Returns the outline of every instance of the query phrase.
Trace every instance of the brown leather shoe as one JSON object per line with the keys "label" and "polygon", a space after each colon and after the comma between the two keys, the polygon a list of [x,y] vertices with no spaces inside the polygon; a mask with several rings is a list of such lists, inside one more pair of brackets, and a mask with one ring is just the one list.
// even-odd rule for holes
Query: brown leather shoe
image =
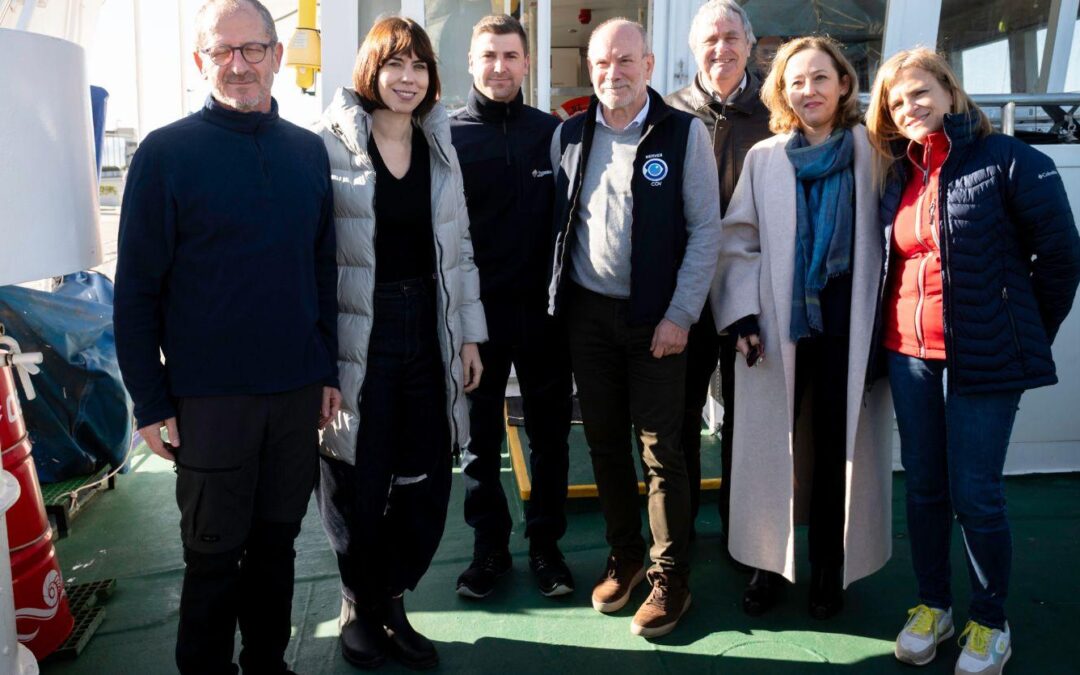
{"label": "brown leather shoe", "polygon": [[652,592],[636,613],[631,625],[631,633],[647,638],[661,637],[671,632],[691,605],[691,596],[685,580],[677,576],[660,572],[648,575],[652,586]]}
{"label": "brown leather shoe", "polygon": [[609,555],[605,572],[603,576],[594,587],[592,595],[592,607],[600,613],[609,613],[618,611],[626,604],[634,587],[641,583],[645,577],[645,569],[641,560],[619,560],[613,555]]}

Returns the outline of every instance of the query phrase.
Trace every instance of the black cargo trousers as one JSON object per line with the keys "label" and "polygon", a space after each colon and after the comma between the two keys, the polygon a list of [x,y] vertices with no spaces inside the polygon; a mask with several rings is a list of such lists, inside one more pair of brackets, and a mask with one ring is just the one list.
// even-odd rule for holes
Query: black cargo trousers
{"label": "black cargo trousers", "polygon": [[290,636],[295,552],[293,546],[316,481],[318,462],[318,421],[323,385],[314,384],[278,394],[179,398],[176,406],[180,445],[176,450],[176,499],[181,512],[181,532],[186,566],[181,596],[176,661],[181,674],[213,675],[238,672],[232,661],[235,629],[239,621],[243,645],[239,660],[244,673],[285,673],[283,656]]}

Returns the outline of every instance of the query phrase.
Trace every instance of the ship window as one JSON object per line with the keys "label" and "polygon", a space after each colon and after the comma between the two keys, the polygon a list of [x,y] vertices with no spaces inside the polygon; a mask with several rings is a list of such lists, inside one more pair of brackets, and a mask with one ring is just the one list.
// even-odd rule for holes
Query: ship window
{"label": "ship window", "polygon": [[763,74],[767,73],[771,60],[778,46],[789,39],[805,35],[826,34],[840,41],[844,46],[845,54],[854,66],[859,77],[859,91],[867,92],[880,63],[886,4],[885,0],[757,0],[748,0],[741,4],[750,17],[758,42],[753,59]]}
{"label": "ship window", "polygon": [[428,0],[424,3],[425,27],[438,58],[438,71],[442,88],[441,102],[449,111],[464,106],[472,83],[472,78],[468,71],[468,54],[473,26],[482,18],[493,11],[493,3],[489,0]]}
{"label": "ship window", "polygon": [[942,0],[938,48],[947,55],[965,90],[972,94],[1032,93],[1037,91],[1042,53],[1052,0],[992,0],[975,4],[969,0]]}

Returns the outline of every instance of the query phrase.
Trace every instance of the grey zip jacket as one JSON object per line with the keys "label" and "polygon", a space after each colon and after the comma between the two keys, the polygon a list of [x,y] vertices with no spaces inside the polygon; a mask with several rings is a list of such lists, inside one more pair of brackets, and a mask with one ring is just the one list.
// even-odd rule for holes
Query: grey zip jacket
{"label": "grey zip jacket", "polygon": [[[338,365],[343,402],[340,413],[323,432],[320,449],[322,454],[354,465],[358,432],[360,395],[365,375],[367,354],[373,319],[373,298],[375,279],[375,169],[367,149],[372,121],[353,89],[339,88],[314,131],[324,140],[329,156],[334,198],[333,219],[337,237],[338,293]],[[475,267],[460,166],[451,139],[447,112],[438,104],[419,122],[430,149],[432,223],[436,248],[438,337],[446,375],[446,396],[452,443],[459,448],[469,445],[469,422],[460,352],[463,344],[487,341],[486,321],[480,298],[479,274]]]}

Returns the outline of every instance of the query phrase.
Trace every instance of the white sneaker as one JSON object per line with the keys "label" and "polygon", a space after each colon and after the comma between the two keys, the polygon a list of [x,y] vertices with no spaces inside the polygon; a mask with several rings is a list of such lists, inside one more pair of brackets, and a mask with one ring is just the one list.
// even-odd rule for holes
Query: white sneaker
{"label": "white sneaker", "polygon": [[969,620],[960,637],[963,650],[956,664],[955,675],[997,675],[1003,672],[1004,665],[1011,656],[1011,632],[1007,623],[1004,630],[994,629]]}
{"label": "white sneaker", "polygon": [[943,610],[931,608],[923,603],[907,611],[909,619],[897,638],[894,653],[899,661],[918,666],[929,664],[936,656],[937,645],[955,634],[951,608]]}

